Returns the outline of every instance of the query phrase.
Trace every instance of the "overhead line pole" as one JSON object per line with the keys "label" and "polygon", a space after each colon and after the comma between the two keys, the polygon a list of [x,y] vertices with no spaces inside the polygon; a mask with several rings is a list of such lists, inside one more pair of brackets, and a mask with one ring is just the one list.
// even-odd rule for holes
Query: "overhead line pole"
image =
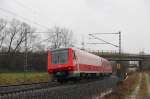
{"label": "overhead line pole", "polygon": [[121,56],[121,32],[119,30],[119,53]]}
{"label": "overhead line pole", "polygon": [[[25,28],[25,35],[24,33],[25,37],[25,43],[24,47],[25,45],[24,58],[24,82],[25,84],[26,75],[25,74],[28,70],[28,54],[27,56],[28,52],[28,40],[27,39],[28,33],[32,33],[30,32],[28,32]],[[51,33],[49,32],[31,32],[34,33]],[[45,41],[49,39],[49,38],[45,40],[43,41]],[[38,43],[40,43],[39,41]]]}
{"label": "overhead line pole", "polygon": [[26,75],[25,74],[27,70],[28,66],[27,68],[28,64],[27,59],[28,59],[27,54],[27,33],[28,33],[26,29],[25,30],[25,46],[24,59],[24,82],[25,84]]}

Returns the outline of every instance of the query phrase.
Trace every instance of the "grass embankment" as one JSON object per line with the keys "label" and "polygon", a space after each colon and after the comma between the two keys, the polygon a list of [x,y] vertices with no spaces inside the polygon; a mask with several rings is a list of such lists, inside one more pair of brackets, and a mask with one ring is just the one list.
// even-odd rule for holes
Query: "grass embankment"
{"label": "grass embankment", "polygon": [[24,73],[0,73],[0,86],[11,85],[26,84],[34,83],[43,82],[47,82],[48,80],[48,73],[44,72],[26,72],[24,77]]}
{"label": "grass embankment", "polygon": [[142,77],[140,86],[137,98],[140,99],[144,99],[144,97],[145,97],[149,94],[147,93],[148,91],[148,87],[146,79],[146,77],[145,73],[142,73]]}
{"label": "grass embankment", "polygon": [[150,72],[147,72],[149,77],[149,85],[150,83]]}
{"label": "grass embankment", "polygon": [[113,92],[110,94],[106,96],[105,95],[105,99],[125,99],[130,96],[133,90],[134,90],[138,83],[139,77],[139,76],[138,72],[136,72],[134,73],[129,75],[127,79],[121,84],[119,84],[117,88],[115,88]]}

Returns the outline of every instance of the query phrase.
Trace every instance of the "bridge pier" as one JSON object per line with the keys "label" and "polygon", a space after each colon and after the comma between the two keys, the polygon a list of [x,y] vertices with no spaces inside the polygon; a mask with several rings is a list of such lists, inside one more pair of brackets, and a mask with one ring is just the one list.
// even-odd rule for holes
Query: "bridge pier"
{"label": "bridge pier", "polygon": [[150,58],[148,58],[141,60],[139,63],[139,69],[141,70],[150,69]]}

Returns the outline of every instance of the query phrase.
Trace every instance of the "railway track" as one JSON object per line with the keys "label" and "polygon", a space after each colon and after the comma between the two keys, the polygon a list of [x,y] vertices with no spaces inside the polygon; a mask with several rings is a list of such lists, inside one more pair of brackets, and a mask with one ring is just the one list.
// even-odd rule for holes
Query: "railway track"
{"label": "railway track", "polygon": [[[92,96],[95,95],[99,94],[98,95],[102,92],[109,91],[107,90],[115,86],[116,86],[117,80],[117,78],[113,78],[114,77],[110,78],[106,78],[102,80],[98,79],[82,80],[80,82],[74,83],[71,82],[67,84],[52,83],[41,83],[29,85],[10,86],[6,86],[0,87],[0,99],[16,99],[16,98],[17,97],[22,97],[17,99],[28,99],[27,98],[32,96],[33,97],[29,99],[44,99],[46,98],[42,98],[44,97],[48,97],[45,99],[63,99],[87,99],[87,98],[79,98],[80,97],[77,95],[81,94],[81,97],[83,97],[85,95],[89,96],[88,95]],[[77,98],[74,97],[79,97]]]}
{"label": "railway track", "polygon": [[86,80],[81,80],[78,82],[70,82],[62,84],[55,82],[44,82],[38,83],[26,84],[14,85],[4,86],[0,86],[0,96],[6,95],[9,94],[17,93],[21,92],[25,92],[35,90],[46,88],[56,87],[57,85],[57,87],[62,86],[72,85],[77,84],[84,84],[85,83],[95,81],[100,79],[88,79]]}
{"label": "railway track", "polygon": [[28,91],[33,90],[44,88],[50,87],[54,87],[58,85],[61,85],[55,82],[47,83],[49,82],[43,82],[41,83],[36,83],[28,84],[14,85],[4,86],[0,86],[0,96],[8,94],[16,93]]}

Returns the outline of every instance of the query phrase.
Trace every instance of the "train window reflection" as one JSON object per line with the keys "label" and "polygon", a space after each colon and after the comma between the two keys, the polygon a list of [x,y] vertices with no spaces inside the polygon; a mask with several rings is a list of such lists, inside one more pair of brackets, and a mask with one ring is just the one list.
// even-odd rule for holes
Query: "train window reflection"
{"label": "train window reflection", "polygon": [[53,51],[52,54],[52,64],[64,64],[68,63],[68,50],[59,50],[57,51]]}

